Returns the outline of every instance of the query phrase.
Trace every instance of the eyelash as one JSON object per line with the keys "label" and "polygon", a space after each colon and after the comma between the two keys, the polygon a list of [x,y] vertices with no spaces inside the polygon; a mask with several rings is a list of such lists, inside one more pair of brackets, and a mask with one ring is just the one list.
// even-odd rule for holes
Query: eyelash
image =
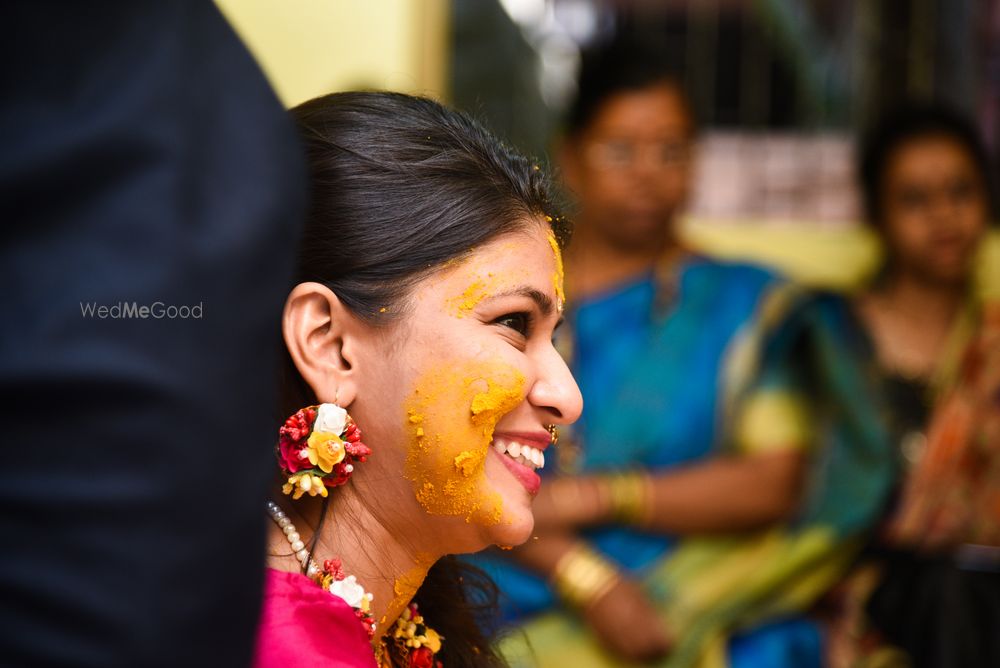
{"label": "eyelash", "polygon": [[[499,325],[508,328],[517,332],[527,339],[529,337],[533,323],[532,315],[528,312],[516,312],[504,315],[494,320],[492,324]],[[512,321],[518,321],[517,325],[508,324]]]}

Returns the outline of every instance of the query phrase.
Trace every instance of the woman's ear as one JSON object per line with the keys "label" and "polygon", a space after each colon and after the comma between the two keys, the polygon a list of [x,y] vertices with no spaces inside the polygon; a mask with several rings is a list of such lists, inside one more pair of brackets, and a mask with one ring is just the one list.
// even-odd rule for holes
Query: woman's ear
{"label": "woman's ear", "polygon": [[297,371],[311,388],[320,403],[335,403],[345,408],[352,403],[357,393],[355,347],[360,322],[342,303],[333,291],[320,283],[306,282],[295,286],[287,298],[284,310],[282,326],[284,341]]}

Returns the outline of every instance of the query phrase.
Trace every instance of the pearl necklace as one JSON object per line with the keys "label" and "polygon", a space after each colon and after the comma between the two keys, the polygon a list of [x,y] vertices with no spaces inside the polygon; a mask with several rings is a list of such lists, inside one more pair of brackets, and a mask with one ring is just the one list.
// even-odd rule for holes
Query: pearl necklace
{"label": "pearl necklace", "polygon": [[[376,624],[370,610],[372,595],[358,585],[354,576],[345,576],[337,561],[327,561],[322,569],[310,556],[309,552],[292,522],[276,503],[268,500],[267,507],[268,513],[284,534],[293,552],[308,576],[332,595],[342,599],[353,608],[373,642]],[[415,602],[411,602],[396,623],[395,630],[391,632],[392,640],[399,648],[410,668],[427,665],[441,666],[440,661],[434,661],[434,656],[440,651],[442,638],[432,629],[425,624]],[[391,660],[388,656],[389,635],[373,643],[378,666],[391,666]],[[336,564],[333,569],[329,568],[331,562]]]}
{"label": "pearl necklace", "polygon": [[314,579],[322,570],[316,562],[311,557],[295,526],[280,507],[272,501],[268,501],[267,506],[268,513],[284,534],[293,552],[310,579]]}
{"label": "pearl necklace", "polygon": [[374,635],[376,625],[371,609],[373,595],[365,590],[357,581],[355,575],[348,576],[344,573],[339,560],[327,560],[321,568],[311,557],[294,525],[276,503],[269,501],[267,507],[269,514],[283,532],[292,550],[308,577],[331,595],[339,598],[349,605],[363,625],[370,638]]}

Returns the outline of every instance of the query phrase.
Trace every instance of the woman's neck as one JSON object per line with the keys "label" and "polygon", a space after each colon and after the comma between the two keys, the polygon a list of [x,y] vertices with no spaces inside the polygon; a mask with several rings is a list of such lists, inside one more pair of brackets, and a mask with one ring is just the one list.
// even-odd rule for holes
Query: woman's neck
{"label": "woman's neck", "polygon": [[891,275],[879,286],[860,300],[860,311],[875,342],[881,365],[907,377],[929,379],[937,368],[952,328],[966,298],[967,288],[960,284],[937,283],[900,272]]}
{"label": "woman's neck", "polygon": [[932,281],[905,273],[898,273],[889,277],[877,292],[880,298],[886,302],[899,317],[915,322],[936,324],[945,327],[950,326],[966,298],[967,288],[966,284],[938,282]]}
{"label": "woman's neck", "polygon": [[[360,585],[373,595],[372,613],[377,625],[375,638],[380,638],[390,629],[423,582],[431,566],[443,555],[433,551],[430,545],[418,545],[411,541],[412,537],[391,527],[378,516],[370,503],[366,503],[355,485],[349,483],[331,491],[331,499],[313,550],[315,560],[321,566],[326,559],[340,559],[346,575],[354,575]],[[320,504],[313,502],[307,513],[296,507],[296,501],[282,504],[308,547],[313,537],[314,529],[320,521]],[[294,556],[269,556],[269,565],[279,570],[302,572]],[[272,526],[270,554],[288,555],[287,542],[279,528]]]}
{"label": "woman's neck", "polygon": [[649,271],[666,255],[680,247],[670,234],[665,233],[663,239],[645,246],[630,248],[614,244],[585,225],[581,225],[574,233],[573,243],[567,248],[566,263],[566,277],[567,291],[571,299],[581,299],[625,283]]}

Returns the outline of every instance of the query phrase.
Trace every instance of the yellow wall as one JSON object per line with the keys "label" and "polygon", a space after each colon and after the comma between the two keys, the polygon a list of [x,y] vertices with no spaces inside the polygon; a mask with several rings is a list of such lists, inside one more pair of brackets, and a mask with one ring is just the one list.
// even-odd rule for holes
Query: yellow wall
{"label": "yellow wall", "polygon": [[445,98],[447,93],[448,0],[217,0],[217,4],[257,58],[284,103],[290,106],[330,91],[363,88],[390,89]]}

